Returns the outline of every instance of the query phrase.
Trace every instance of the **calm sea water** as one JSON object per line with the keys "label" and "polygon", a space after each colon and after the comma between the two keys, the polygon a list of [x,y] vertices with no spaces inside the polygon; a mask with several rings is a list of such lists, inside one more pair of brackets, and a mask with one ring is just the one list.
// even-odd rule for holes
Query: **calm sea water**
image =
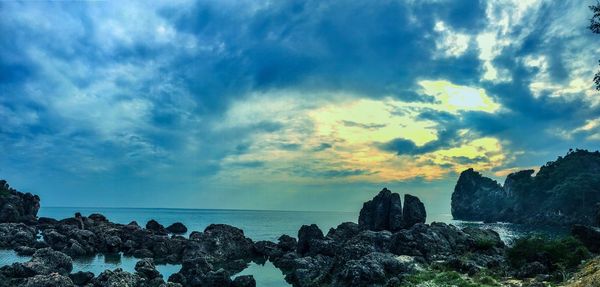
{"label": "calm sea water", "polygon": [[[169,209],[102,208],[42,207],[38,215],[59,219],[73,216],[75,212],[81,212],[84,216],[93,213],[101,213],[114,222],[126,224],[134,220],[143,226],[148,220],[153,219],[166,226],[175,222],[183,222],[188,228],[188,234],[192,231],[203,231],[208,224],[219,223],[227,224],[238,227],[244,230],[245,235],[255,240],[267,240],[276,241],[279,236],[286,234],[296,237],[298,229],[304,224],[317,224],[326,233],[331,228],[348,221],[357,222],[359,212],[316,212],[282,211],[219,210]],[[564,230],[552,228],[540,229],[506,223],[498,223],[486,224],[479,222],[465,222],[452,220],[450,214],[441,213],[428,215],[428,222],[436,221],[450,223],[460,227],[473,226],[493,229],[498,232],[505,242],[510,243],[514,238],[531,233],[539,233],[552,236],[563,234]],[[97,275],[107,269],[121,268],[132,273],[137,259],[131,257],[99,255],[91,258],[74,260],[74,271],[90,271]],[[257,286],[273,287],[278,286],[290,286],[285,281],[282,273],[268,261],[263,264],[252,263],[238,275],[253,275],[257,282]],[[29,257],[18,256],[13,250],[0,250],[0,266],[29,260]],[[156,266],[165,279],[180,269],[180,265],[165,264]]]}

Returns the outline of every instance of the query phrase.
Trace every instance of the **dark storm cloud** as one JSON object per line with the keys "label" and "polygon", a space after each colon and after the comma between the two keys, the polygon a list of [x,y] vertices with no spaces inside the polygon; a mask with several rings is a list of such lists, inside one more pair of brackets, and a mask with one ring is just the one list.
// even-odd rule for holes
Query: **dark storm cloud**
{"label": "dark storm cloud", "polygon": [[[578,3],[565,1],[545,3],[509,36],[511,44],[500,51],[492,64],[507,71],[513,80],[507,83],[482,81],[483,65],[473,38],[466,52],[455,57],[444,57],[435,44],[439,36],[433,27],[442,20],[449,29],[472,36],[485,31],[490,25],[484,1],[200,1],[194,3],[106,2],[4,2],[0,3],[0,125],[1,173],[21,179],[25,173],[36,174],[28,179],[32,188],[43,189],[48,179],[71,186],[61,199],[70,198],[75,191],[85,189],[100,192],[114,187],[103,180],[112,180],[116,185],[159,193],[165,188],[165,182],[175,182],[190,193],[202,188],[190,183],[199,176],[203,180],[221,172],[223,158],[251,153],[256,134],[284,132],[285,124],[275,120],[257,121],[228,126],[224,122],[231,104],[252,94],[281,90],[294,91],[306,96],[320,92],[338,92],[377,99],[389,96],[408,102],[435,102],[434,96],[422,94],[417,81],[425,79],[444,79],[456,84],[481,87],[504,108],[496,113],[465,112],[455,115],[444,112],[423,110],[418,117],[438,123],[438,139],[419,147],[397,134],[397,139],[379,146],[392,153],[416,155],[454,146],[461,142],[460,129],[469,129],[471,134],[496,137],[506,141],[508,150],[529,151],[545,150],[514,164],[529,165],[548,154],[560,153],[576,144],[594,146],[599,142],[587,139],[597,130],[576,132],[569,140],[553,130],[574,131],[588,120],[600,117],[599,109],[590,105],[578,94],[562,97],[534,96],[529,86],[539,71],[523,65],[523,58],[529,55],[547,55],[549,77],[554,83],[567,84],[573,52],[596,40],[585,28],[588,15],[575,13],[583,24],[572,28],[573,33],[555,33],[554,21],[567,11],[588,11]],[[370,173],[359,169],[304,169],[294,173],[325,178],[340,178]],[[260,168],[269,164],[261,161],[246,161],[232,168]],[[380,127],[348,120],[342,124],[372,129]],[[332,148],[332,144],[325,142],[307,151],[318,152]],[[280,148],[291,150],[301,149],[300,144],[288,143]]]}

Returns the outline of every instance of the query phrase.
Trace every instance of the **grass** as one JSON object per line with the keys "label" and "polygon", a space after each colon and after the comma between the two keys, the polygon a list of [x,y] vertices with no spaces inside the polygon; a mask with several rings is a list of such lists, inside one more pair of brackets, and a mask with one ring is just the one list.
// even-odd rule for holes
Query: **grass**
{"label": "grass", "polygon": [[450,287],[496,287],[500,285],[495,279],[488,275],[483,274],[472,277],[466,276],[454,271],[428,270],[411,275],[406,278],[403,286],[419,287],[423,286]]}

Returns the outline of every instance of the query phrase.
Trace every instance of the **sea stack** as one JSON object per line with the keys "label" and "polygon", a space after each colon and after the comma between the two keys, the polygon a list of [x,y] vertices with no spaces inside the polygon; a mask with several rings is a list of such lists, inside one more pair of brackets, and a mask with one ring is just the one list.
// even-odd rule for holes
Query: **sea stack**
{"label": "sea stack", "polygon": [[383,188],[373,199],[364,203],[360,213],[358,222],[361,227],[365,229],[376,231],[388,230],[393,232],[398,230],[412,227],[415,223],[424,223],[426,219],[426,213],[424,205],[417,197],[410,195],[405,195],[405,205],[403,210],[399,193],[392,193],[388,188]]}

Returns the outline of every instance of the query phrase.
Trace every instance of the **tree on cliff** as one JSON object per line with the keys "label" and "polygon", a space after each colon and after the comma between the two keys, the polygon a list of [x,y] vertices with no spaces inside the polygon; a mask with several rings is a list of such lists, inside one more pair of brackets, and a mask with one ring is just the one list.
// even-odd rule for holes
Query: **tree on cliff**
{"label": "tree on cliff", "polygon": [[[591,22],[589,28],[593,33],[600,34],[600,2],[599,2],[595,5],[589,6],[589,7],[592,11],[594,13],[590,21]],[[595,75],[594,80],[596,87],[597,90],[600,90],[600,71]]]}

